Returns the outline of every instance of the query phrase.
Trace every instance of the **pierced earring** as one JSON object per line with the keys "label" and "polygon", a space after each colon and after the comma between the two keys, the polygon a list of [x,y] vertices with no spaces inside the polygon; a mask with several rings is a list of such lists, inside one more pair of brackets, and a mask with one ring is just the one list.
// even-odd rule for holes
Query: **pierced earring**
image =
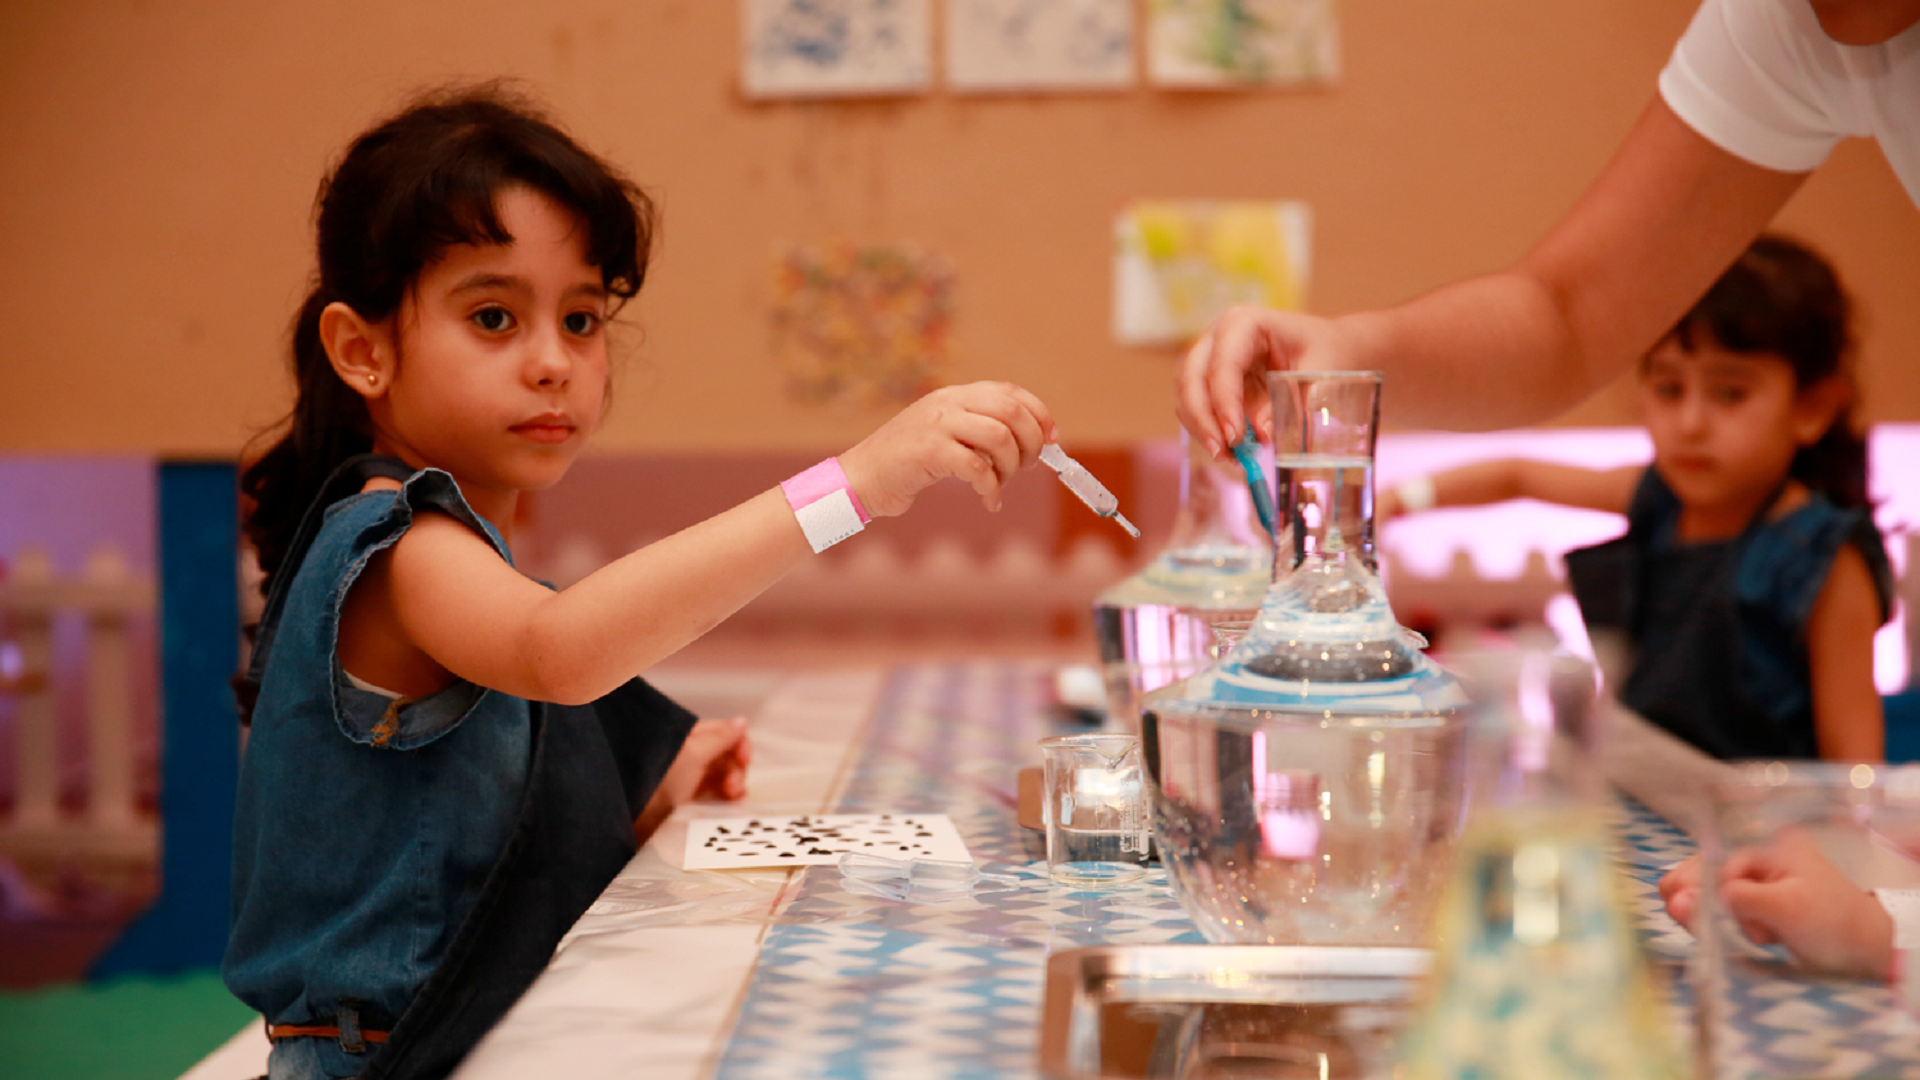
{"label": "pierced earring", "polygon": [[370,387],[377,387],[378,383],[378,376],[374,373],[369,373],[367,376],[367,380]]}

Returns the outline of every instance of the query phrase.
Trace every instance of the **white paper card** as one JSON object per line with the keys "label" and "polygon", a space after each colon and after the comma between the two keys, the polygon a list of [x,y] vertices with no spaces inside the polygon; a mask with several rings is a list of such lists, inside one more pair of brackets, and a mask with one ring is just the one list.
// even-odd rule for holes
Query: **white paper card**
{"label": "white paper card", "polygon": [[970,853],[951,820],[944,814],[896,813],[771,815],[749,817],[696,819],[690,822],[683,866],[689,870],[836,865],[844,852],[858,852],[902,860],[921,858],[972,862]]}

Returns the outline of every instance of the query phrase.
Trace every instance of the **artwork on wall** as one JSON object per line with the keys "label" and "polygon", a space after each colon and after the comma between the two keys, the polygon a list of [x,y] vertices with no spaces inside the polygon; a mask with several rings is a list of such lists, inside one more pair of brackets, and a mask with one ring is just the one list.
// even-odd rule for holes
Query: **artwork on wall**
{"label": "artwork on wall", "polygon": [[1162,85],[1195,87],[1230,87],[1252,83],[1326,83],[1339,75],[1334,0],[1152,0],[1148,38],[1148,73],[1151,81]]}
{"label": "artwork on wall", "polygon": [[1309,265],[1310,210],[1303,202],[1137,201],[1122,212],[1116,221],[1114,264],[1114,334],[1121,343],[1136,345],[1191,343],[1226,307],[1244,302],[1297,311],[1302,306]]}
{"label": "artwork on wall", "polygon": [[751,97],[823,96],[902,93],[925,89],[930,79],[930,31],[929,0],[742,0],[744,39],[743,89]]}
{"label": "artwork on wall", "polygon": [[946,75],[949,85],[960,91],[1117,88],[1134,83],[1134,0],[946,0]]}
{"label": "artwork on wall", "polygon": [[949,357],[954,275],[947,259],[902,245],[843,243],[790,249],[777,261],[772,312],[773,350],[791,400],[818,405],[899,406],[941,385]]}

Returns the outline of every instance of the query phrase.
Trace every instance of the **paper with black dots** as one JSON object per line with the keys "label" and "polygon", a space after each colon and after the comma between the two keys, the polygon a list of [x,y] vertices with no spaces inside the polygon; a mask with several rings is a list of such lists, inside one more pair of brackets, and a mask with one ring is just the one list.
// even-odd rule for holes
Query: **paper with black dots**
{"label": "paper with black dots", "polygon": [[944,814],[892,813],[771,815],[751,817],[694,819],[690,822],[683,867],[690,870],[836,865],[843,853],[858,852],[902,860],[920,858],[972,862],[970,853],[951,820]]}

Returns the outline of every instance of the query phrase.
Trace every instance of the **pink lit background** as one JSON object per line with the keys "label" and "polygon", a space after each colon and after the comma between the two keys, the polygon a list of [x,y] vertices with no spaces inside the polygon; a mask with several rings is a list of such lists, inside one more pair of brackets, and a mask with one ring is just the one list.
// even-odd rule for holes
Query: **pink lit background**
{"label": "pink lit background", "polygon": [[[1616,537],[1625,526],[1621,515],[1549,506],[1529,499],[1487,507],[1437,510],[1397,520],[1384,526],[1378,545],[1420,575],[1443,575],[1456,548],[1467,550],[1480,577],[1518,577],[1530,550],[1542,551],[1556,575],[1564,574],[1561,558],[1566,550]],[[1646,463],[1651,459],[1651,444],[1644,430],[1636,428],[1522,430],[1490,433],[1388,432],[1379,437],[1376,460],[1376,489],[1384,489],[1415,475],[1489,459],[1524,457],[1599,468]],[[1913,526],[1920,516],[1920,424],[1880,424],[1870,434],[1870,490],[1896,577],[1905,572]],[[1909,674],[1905,603],[1875,638],[1875,683],[1884,694],[1905,688]],[[1586,639],[1576,604],[1563,593],[1548,606],[1547,621],[1570,649],[1586,651]]]}

